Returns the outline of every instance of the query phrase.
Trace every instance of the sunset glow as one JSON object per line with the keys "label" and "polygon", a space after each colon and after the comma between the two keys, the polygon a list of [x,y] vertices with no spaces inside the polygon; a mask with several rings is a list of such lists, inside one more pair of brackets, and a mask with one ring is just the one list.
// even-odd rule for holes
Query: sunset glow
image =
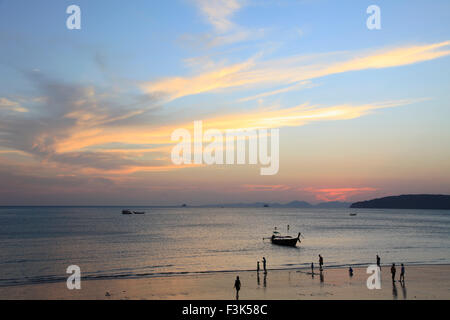
{"label": "sunset glow", "polygon": [[[386,2],[383,8],[387,13],[381,30],[367,30],[365,7],[345,4],[328,12],[314,2],[291,1],[281,5],[273,0],[264,5],[248,1],[214,1],[190,0],[167,4],[138,0],[139,13],[129,4],[118,10],[106,10],[105,17],[99,17],[104,8],[94,1],[78,1],[83,10],[83,28],[69,31],[64,24],[65,4],[29,3],[27,13],[22,12],[23,1],[0,1],[1,49],[0,124],[0,199],[3,204],[115,204],[128,203],[166,205],[182,203],[198,204],[261,201],[353,201],[390,194],[415,193],[450,193],[450,181],[449,76],[450,36],[441,31],[448,28],[448,20],[435,18],[430,12],[447,12],[448,5],[440,2],[427,11],[418,6],[405,13],[402,5]],[[249,164],[235,165],[173,164],[171,152],[175,144],[170,135],[180,127],[193,133],[195,121],[203,121],[203,130],[233,131],[237,130],[280,129],[280,168],[275,176],[260,177],[257,166]],[[420,14],[427,25],[404,24]],[[99,194],[97,200],[92,200],[91,193]],[[134,18],[125,22],[123,14]],[[62,19],[54,17],[62,11]]]}

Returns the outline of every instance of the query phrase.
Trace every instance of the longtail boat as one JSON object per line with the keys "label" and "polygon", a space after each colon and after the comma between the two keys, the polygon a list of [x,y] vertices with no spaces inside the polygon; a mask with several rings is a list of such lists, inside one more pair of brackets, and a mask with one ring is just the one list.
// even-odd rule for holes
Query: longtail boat
{"label": "longtail boat", "polygon": [[287,236],[283,236],[278,232],[276,228],[273,232],[273,235],[269,238],[263,238],[263,240],[266,239],[270,239],[273,245],[274,244],[284,246],[288,246],[295,247],[297,243],[297,242],[301,242],[300,237],[302,236],[300,232],[299,232],[297,237]]}
{"label": "longtail boat", "polygon": [[273,244],[285,246],[290,246],[295,247],[297,243],[297,242],[301,242],[300,237],[301,233],[298,233],[298,236],[295,238],[291,236],[284,236],[273,234],[271,238],[271,241]]}

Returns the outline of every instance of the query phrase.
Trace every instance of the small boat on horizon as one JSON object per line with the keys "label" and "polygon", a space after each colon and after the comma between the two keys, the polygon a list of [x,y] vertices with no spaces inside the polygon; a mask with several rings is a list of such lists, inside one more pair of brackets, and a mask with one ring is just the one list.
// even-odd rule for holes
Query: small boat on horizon
{"label": "small boat on horizon", "polygon": [[357,213],[351,213],[348,215],[353,216],[357,216]]}
{"label": "small boat on horizon", "polygon": [[134,214],[129,210],[122,210],[122,214],[127,215],[129,215]]}
{"label": "small boat on horizon", "polygon": [[146,213],[143,211],[141,212],[137,211],[133,211],[134,214],[137,214],[142,215]]}

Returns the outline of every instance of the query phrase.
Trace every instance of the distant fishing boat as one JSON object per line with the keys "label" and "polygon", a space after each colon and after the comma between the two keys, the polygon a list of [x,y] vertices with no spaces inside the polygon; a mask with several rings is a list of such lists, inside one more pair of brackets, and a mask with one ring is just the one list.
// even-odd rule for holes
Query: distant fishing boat
{"label": "distant fishing boat", "polygon": [[142,212],[137,211],[133,211],[134,214],[137,214],[142,215],[146,213],[142,211]]}
{"label": "distant fishing boat", "polygon": [[357,213],[351,213],[348,215],[353,216],[357,216]]}
{"label": "distant fishing boat", "polygon": [[129,210],[122,210],[122,214],[127,215],[129,215],[134,214]]}

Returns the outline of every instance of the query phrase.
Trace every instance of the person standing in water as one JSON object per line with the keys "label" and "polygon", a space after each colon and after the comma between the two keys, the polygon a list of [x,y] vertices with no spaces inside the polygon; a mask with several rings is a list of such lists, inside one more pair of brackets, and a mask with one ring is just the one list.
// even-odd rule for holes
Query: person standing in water
{"label": "person standing in water", "polygon": [[239,300],[239,292],[241,287],[241,283],[238,275],[235,281],[234,287],[236,290],[236,300]]}
{"label": "person standing in water", "polygon": [[391,268],[392,280],[394,282],[395,282],[395,278],[396,270],[395,263],[393,263]]}
{"label": "person standing in water", "polygon": [[349,268],[349,276],[352,277],[353,275],[353,270],[351,266]]}
{"label": "person standing in water", "polygon": [[405,275],[405,268],[403,262],[401,265],[401,272],[399,281],[404,283],[405,279],[404,277]]}
{"label": "person standing in water", "polygon": [[267,258],[263,257],[263,265],[264,273],[267,273],[266,264],[266,259]]}
{"label": "person standing in water", "polygon": [[314,264],[312,261],[311,266],[311,272],[314,276]]}
{"label": "person standing in water", "polygon": [[381,267],[381,260],[378,254],[376,256],[377,265],[380,269]]}
{"label": "person standing in water", "polygon": [[257,261],[257,270],[258,274],[260,270],[260,263],[261,262]]}
{"label": "person standing in water", "polygon": [[321,272],[323,269],[323,258],[319,253],[319,266]]}

